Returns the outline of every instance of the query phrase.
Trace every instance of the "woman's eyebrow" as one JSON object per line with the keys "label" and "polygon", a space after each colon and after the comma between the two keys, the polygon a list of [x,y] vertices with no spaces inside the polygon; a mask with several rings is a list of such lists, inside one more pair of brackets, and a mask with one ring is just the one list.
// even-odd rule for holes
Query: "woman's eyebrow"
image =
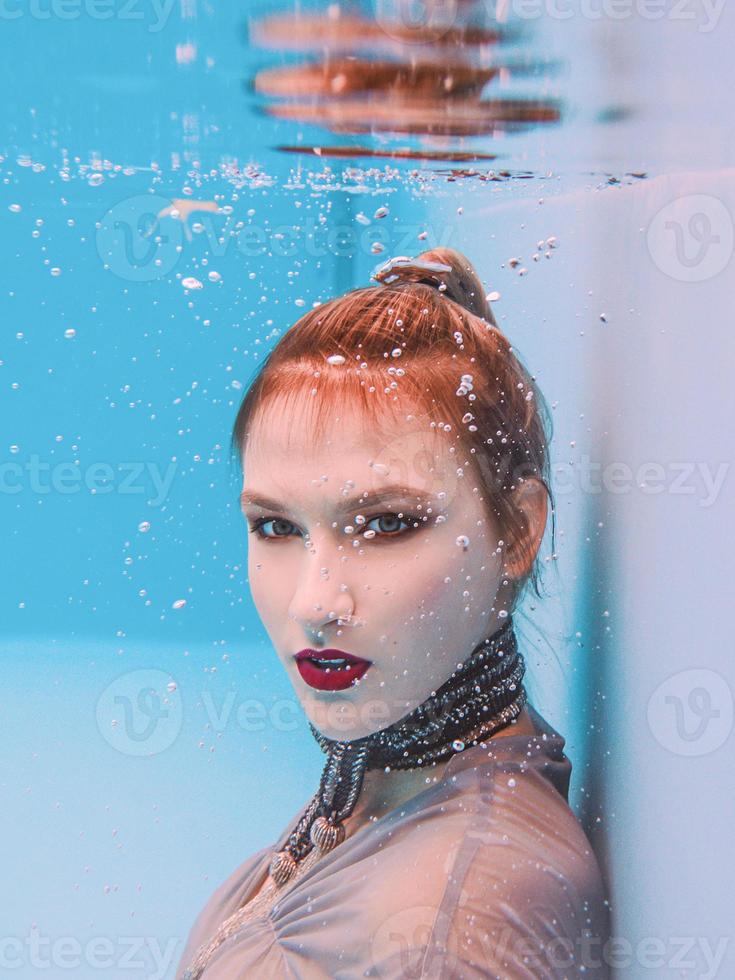
{"label": "woman's eyebrow", "polygon": [[[418,502],[428,502],[429,494],[424,490],[408,486],[404,484],[394,484],[377,490],[354,495],[345,499],[339,508],[347,514],[356,508],[367,507],[400,497],[406,499],[414,499]],[[287,512],[289,508],[278,501],[254,490],[244,489],[240,496],[240,504],[242,509],[248,506],[253,506],[268,510]]]}

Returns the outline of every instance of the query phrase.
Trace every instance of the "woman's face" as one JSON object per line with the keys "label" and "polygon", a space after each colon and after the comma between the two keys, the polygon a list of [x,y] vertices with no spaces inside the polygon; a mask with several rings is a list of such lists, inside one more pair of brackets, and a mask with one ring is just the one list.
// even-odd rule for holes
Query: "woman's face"
{"label": "woman's face", "polygon": [[[252,431],[243,458],[244,481],[242,507],[248,521],[248,568],[252,596],[271,641],[288,674],[309,721],[329,739],[352,740],[387,727],[406,715],[438,688],[481,641],[502,626],[509,581],[502,576],[504,547],[498,525],[489,520],[467,458],[452,432],[434,429],[412,415],[386,418],[380,432],[357,408],[343,407],[315,446],[309,438],[308,403],[285,412],[272,400]],[[320,691],[305,681],[293,656],[306,648],[338,650],[372,662],[364,675],[345,690]]]}

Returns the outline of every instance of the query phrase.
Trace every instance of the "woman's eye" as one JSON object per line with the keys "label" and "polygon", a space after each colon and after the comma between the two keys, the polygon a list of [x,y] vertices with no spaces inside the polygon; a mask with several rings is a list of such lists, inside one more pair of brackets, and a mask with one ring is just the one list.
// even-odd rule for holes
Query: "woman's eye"
{"label": "woman's eye", "polygon": [[[364,524],[365,529],[361,532],[364,536],[366,530],[376,530],[377,532],[376,537],[395,537],[414,529],[420,523],[419,519],[407,514],[387,513],[376,516]],[[375,529],[371,529],[369,526],[375,522],[383,522],[383,526]],[[406,529],[402,531],[400,525],[405,525]]]}
{"label": "woman's eye", "polygon": [[[262,539],[267,539],[277,537],[288,537],[291,529],[295,528],[293,524],[281,518],[262,518],[255,521],[249,531],[255,534]],[[275,525],[275,534],[264,533],[263,528],[267,525]]]}
{"label": "woman's eye", "polygon": [[[420,519],[412,515],[394,513],[390,512],[376,516],[365,522],[362,529],[359,533],[364,536],[366,532],[371,532],[368,539],[398,537],[420,526]],[[260,518],[253,523],[250,532],[255,534],[262,540],[291,537],[296,525],[282,518]],[[272,526],[271,533],[265,530],[268,525]],[[375,524],[379,526],[370,527]]]}

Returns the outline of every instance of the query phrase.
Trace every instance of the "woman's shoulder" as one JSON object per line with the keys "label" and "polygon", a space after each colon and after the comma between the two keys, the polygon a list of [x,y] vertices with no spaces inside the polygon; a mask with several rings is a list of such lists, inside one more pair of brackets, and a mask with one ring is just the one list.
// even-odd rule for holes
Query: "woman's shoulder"
{"label": "woman's shoulder", "polygon": [[361,872],[370,867],[374,873],[361,875],[354,883],[365,895],[376,889],[387,891],[395,885],[404,896],[408,893],[440,900],[447,891],[447,880],[462,881],[464,886],[490,895],[518,883],[523,875],[539,895],[548,881],[566,881],[569,887],[594,898],[603,892],[600,869],[588,838],[567,800],[571,763],[563,751],[565,740],[534,711],[535,732],[486,740],[453,755],[437,781],[369,826],[361,827],[353,838],[334,850],[332,859],[323,866],[324,875],[357,864]]}
{"label": "woman's shoulder", "polygon": [[532,870],[534,878],[546,879],[552,873],[563,876],[583,890],[596,892],[602,885],[599,864],[583,827],[569,804],[568,796],[572,766],[564,751],[565,739],[536,710],[529,706],[535,732],[490,739],[453,756],[445,771],[443,781],[462,823],[461,836],[478,843],[472,862],[476,869],[487,866],[489,873],[515,872],[516,882],[521,865]]}
{"label": "woman's shoulder", "polygon": [[[436,792],[425,793],[414,811],[406,814],[407,824],[395,861],[388,857],[383,866],[396,872],[376,876],[371,887],[380,889],[389,878],[399,899],[384,904],[388,912],[376,935],[384,936],[386,964],[400,952],[389,945],[388,936],[423,936],[425,941],[416,942],[415,956],[421,958],[422,976],[452,975],[457,968],[466,977],[493,975],[511,977],[532,975],[606,977],[608,973],[598,954],[609,937],[610,921],[604,885],[597,859],[582,826],[568,804],[567,794],[571,764],[563,752],[564,739],[536,713],[537,734],[508,736],[471,747],[453,757]],[[403,864],[406,872],[401,880],[397,865]]]}

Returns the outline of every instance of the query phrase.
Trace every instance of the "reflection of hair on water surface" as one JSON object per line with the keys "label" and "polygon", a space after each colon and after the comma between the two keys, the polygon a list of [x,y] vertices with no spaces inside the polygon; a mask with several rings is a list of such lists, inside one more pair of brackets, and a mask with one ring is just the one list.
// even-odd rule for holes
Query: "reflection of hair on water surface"
{"label": "reflection of hair on water surface", "polygon": [[[474,11],[475,23],[415,24],[343,14],[302,15],[284,14],[261,19],[251,26],[252,40],[263,47],[321,52],[321,59],[264,68],[252,78],[252,89],[260,95],[279,100],[265,103],[261,111],[270,116],[321,125],[336,133],[366,133],[373,132],[458,137],[493,134],[561,120],[560,104],[550,99],[507,97],[482,98],[487,88],[523,76],[537,77],[552,66],[548,63],[530,59],[503,60],[506,42],[514,36],[504,24],[477,22],[484,12],[480,5],[467,4],[463,16]],[[423,157],[422,149],[414,149],[410,156]]]}
{"label": "reflection of hair on water surface", "polygon": [[[334,146],[322,145],[318,147],[311,147],[300,145],[280,145],[275,148],[280,151],[303,154],[308,153],[321,157],[358,157],[363,156],[405,159],[430,159],[445,161],[466,162],[484,160],[488,161],[497,159],[497,155],[470,151],[415,150],[409,147],[398,147],[388,150],[377,149],[367,146],[354,145],[346,146]],[[475,170],[464,169],[451,171],[448,180],[454,180],[458,176],[468,177],[475,176],[482,180],[486,176]],[[504,172],[507,177],[510,172]]]}
{"label": "reflection of hair on water surface", "polygon": [[436,105],[420,100],[410,99],[376,103],[360,101],[330,102],[301,105],[292,103],[269,106],[267,111],[270,115],[307,122],[319,122],[336,132],[361,133],[382,130],[403,133],[468,136],[492,133],[498,129],[516,128],[525,123],[557,121],[559,111],[554,107],[503,100],[488,102],[471,102],[455,100]]}
{"label": "reflection of hair on water surface", "polygon": [[488,81],[498,74],[499,67],[479,68],[460,62],[418,62],[410,63],[364,60],[353,57],[344,57],[318,62],[260,71],[255,78],[255,87],[257,91],[267,95],[290,97],[296,94],[300,97],[314,95],[337,97],[355,93],[384,92],[387,88],[391,94],[405,93],[416,99],[441,98],[451,95],[478,95]]}
{"label": "reflection of hair on water surface", "polygon": [[412,24],[382,17],[379,21],[352,14],[346,15],[337,9],[326,14],[278,14],[256,21],[251,25],[250,41],[263,47],[328,50],[333,52],[339,50],[350,52],[366,49],[370,51],[392,49],[404,52],[409,47],[415,55],[417,46],[433,45],[443,50],[450,47],[493,45],[511,34],[507,28],[496,23],[491,27],[472,25]]}

